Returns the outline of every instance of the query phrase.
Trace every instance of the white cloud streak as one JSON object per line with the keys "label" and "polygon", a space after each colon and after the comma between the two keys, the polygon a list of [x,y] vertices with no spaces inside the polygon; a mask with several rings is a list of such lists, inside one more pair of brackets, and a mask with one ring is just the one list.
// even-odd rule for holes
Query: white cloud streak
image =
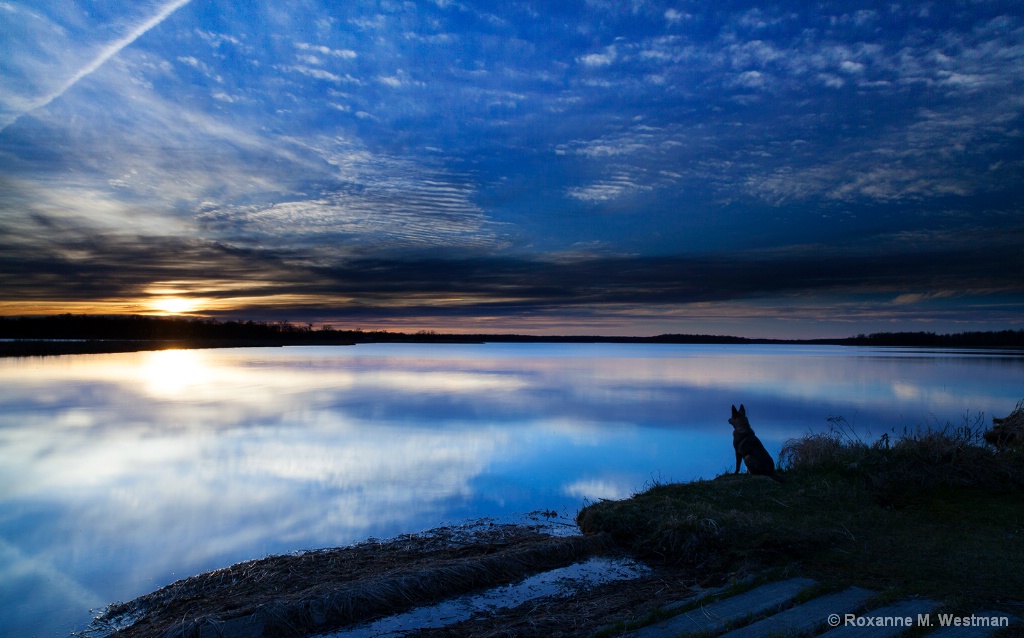
{"label": "white cloud streak", "polygon": [[110,59],[150,30],[161,23],[174,12],[192,0],[173,0],[163,6],[155,15],[133,29],[128,34],[104,47],[99,54],[89,63],[80,69],[56,90],[32,104],[24,111],[5,122],[0,122],[0,133],[26,114],[46,106],[63,95],[67,91],[85,77],[96,71]]}

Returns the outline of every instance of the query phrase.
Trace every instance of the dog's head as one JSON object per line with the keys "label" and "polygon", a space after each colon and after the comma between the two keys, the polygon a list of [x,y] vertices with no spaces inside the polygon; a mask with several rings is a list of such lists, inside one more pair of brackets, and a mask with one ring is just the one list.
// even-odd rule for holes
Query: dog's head
{"label": "dog's head", "polygon": [[734,404],[732,407],[732,417],[727,420],[735,429],[749,428],[750,426],[745,411],[745,407],[742,403],[738,411]]}

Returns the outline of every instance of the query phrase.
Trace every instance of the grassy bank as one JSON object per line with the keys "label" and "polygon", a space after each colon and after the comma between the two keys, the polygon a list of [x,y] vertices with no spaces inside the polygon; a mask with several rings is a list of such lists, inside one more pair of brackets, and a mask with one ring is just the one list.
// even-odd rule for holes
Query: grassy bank
{"label": "grassy bank", "polygon": [[[950,607],[1024,604],[1024,454],[1018,449],[997,450],[984,442],[981,420],[961,426],[885,437],[869,443],[859,440],[839,418],[828,433],[812,434],[786,444],[780,458],[782,482],[741,473],[685,484],[657,485],[624,501],[605,501],[589,505],[576,518],[584,533],[608,532],[616,543],[650,559],[719,574],[775,569],[810,576],[825,582],[851,583],[900,594],[919,594],[941,598]],[[1024,409],[1014,412],[1024,428]]]}

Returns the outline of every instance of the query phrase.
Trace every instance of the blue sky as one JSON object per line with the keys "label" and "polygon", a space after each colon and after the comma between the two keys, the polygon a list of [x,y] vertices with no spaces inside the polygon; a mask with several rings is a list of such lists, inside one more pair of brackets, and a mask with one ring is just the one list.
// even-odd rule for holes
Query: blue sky
{"label": "blue sky", "polygon": [[0,313],[175,312],[389,329],[590,334],[730,333],[751,336],[838,336],[888,330],[957,331],[1024,327],[1024,10],[1017,2],[701,2],[644,0],[285,2],[0,0]]}

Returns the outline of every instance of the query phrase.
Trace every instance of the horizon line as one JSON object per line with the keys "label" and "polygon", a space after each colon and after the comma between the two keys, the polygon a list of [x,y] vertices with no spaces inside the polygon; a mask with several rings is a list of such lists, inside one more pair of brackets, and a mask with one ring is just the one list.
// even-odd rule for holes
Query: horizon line
{"label": "horizon line", "polygon": [[561,340],[566,341],[634,341],[678,338],[759,342],[794,343],[819,343],[862,340],[867,339],[921,337],[941,339],[974,336],[993,336],[1003,334],[1024,336],[1024,329],[980,330],[941,333],[925,331],[894,331],[850,334],[843,336],[800,338],[772,337],[754,337],[726,334],[672,332],[643,335],[551,334],[542,335],[514,332],[447,332],[429,329],[406,331],[383,328],[335,328],[332,322],[318,322],[256,319],[228,319],[181,314],[175,315],[151,315],[134,313],[116,314],[86,314],[61,313],[46,315],[12,315],[0,316],[0,324],[12,321],[40,322],[57,319],[102,320],[135,320],[179,322],[225,326],[232,323],[242,326],[250,325],[271,327],[279,326],[285,329],[285,334],[349,333],[354,334],[384,334],[399,337],[434,339],[452,338],[457,339],[486,338],[534,340],[547,341]]}

